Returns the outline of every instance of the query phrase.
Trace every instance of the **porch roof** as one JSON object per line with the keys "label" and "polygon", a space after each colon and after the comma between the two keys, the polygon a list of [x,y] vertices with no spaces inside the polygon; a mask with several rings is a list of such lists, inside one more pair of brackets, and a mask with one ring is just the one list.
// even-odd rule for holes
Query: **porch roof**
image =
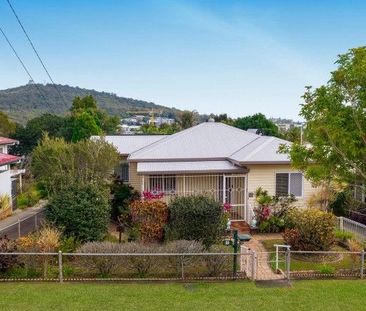
{"label": "porch roof", "polygon": [[245,173],[248,171],[246,169],[235,165],[228,161],[183,161],[179,162],[137,162],[137,173],[140,174],[183,174],[206,173]]}
{"label": "porch roof", "polygon": [[21,158],[19,157],[8,154],[6,154],[0,153],[0,166],[1,166],[17,162],[21,160]]}

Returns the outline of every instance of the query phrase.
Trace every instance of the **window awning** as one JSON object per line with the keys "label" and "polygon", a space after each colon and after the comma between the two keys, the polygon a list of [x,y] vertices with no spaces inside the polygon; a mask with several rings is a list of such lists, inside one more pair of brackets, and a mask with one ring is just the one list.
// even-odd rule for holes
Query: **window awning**
{"label": "window awning", "polygon": [[237,166],[228,161],[183,161],[181,162],[141,162],[137,163],[137,173],[140,174],[186,174],[209,173],[246,173],[247,169]]}

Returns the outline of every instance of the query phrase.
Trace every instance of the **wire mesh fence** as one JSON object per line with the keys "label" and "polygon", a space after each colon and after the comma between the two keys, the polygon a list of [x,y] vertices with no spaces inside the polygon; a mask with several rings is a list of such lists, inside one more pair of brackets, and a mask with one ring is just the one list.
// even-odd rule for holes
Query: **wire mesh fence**
{"label": "wire mesh fence", "polygon": [[100,253],[60,253],[0,253],[0,264],[3,268],[0,272],[0,281],[98,281],[136,281],[141,280],[146,281],[151,280],[223,280],[246,279],[247,275],[240,270],[241,254],[225,253],[171,253],[153,253],[149,254],[129,253],[104,254]]}
{"label": "wire mesh fence", "polygon": [[257,252],[247,249],[237,254],[231,253],[61,253],[0,253],[0,282],[13,281],[55,281],[59,282],[86,281],[175,281],[208,280],[280,280],[337,278],[364,278],[365,270],[365,251],[357,252],[333,251],[321,252],[281,250],[273,252]]}

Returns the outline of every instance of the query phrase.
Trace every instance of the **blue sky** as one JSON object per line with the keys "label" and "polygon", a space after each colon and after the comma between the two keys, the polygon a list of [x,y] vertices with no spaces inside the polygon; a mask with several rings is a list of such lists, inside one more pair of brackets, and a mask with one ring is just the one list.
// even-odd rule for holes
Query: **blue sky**
{"label": "blue sky", "polygon": [[[346,52],[349,48],[366,45],[366,1],[196,1],[150,0],[100,1],[12,0],[13,4],[56,82],[115,93],[122,96],[152,101],[158,104],[207,113],[226,113],[235,117],[261,112],[268,116],[297,118],[305,85],[319,86],[327,81],[337,55]],[[37,82],[48,82],[47,78],[20,29],[5,0],[0,0],[0,24],[29,68]],[[0,90],[28,83],[28,78],[2,37],[0,37]]]}

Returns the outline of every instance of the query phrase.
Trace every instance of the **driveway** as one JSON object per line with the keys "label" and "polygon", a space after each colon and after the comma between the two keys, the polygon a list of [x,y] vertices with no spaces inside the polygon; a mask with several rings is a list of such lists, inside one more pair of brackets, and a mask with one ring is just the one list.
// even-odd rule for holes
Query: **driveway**
{"label": "driveway", "polygon": [[24,236],[32,232],[37,230],[41,223],[44,218],[44,208],[48,202],[45,200],[41,200],[36,206],[22,210],[18,210],[14,212],[14,214],[0,221],[0,237],[6,236],[11,239],[16,239],[20,237],[20,236]]}

